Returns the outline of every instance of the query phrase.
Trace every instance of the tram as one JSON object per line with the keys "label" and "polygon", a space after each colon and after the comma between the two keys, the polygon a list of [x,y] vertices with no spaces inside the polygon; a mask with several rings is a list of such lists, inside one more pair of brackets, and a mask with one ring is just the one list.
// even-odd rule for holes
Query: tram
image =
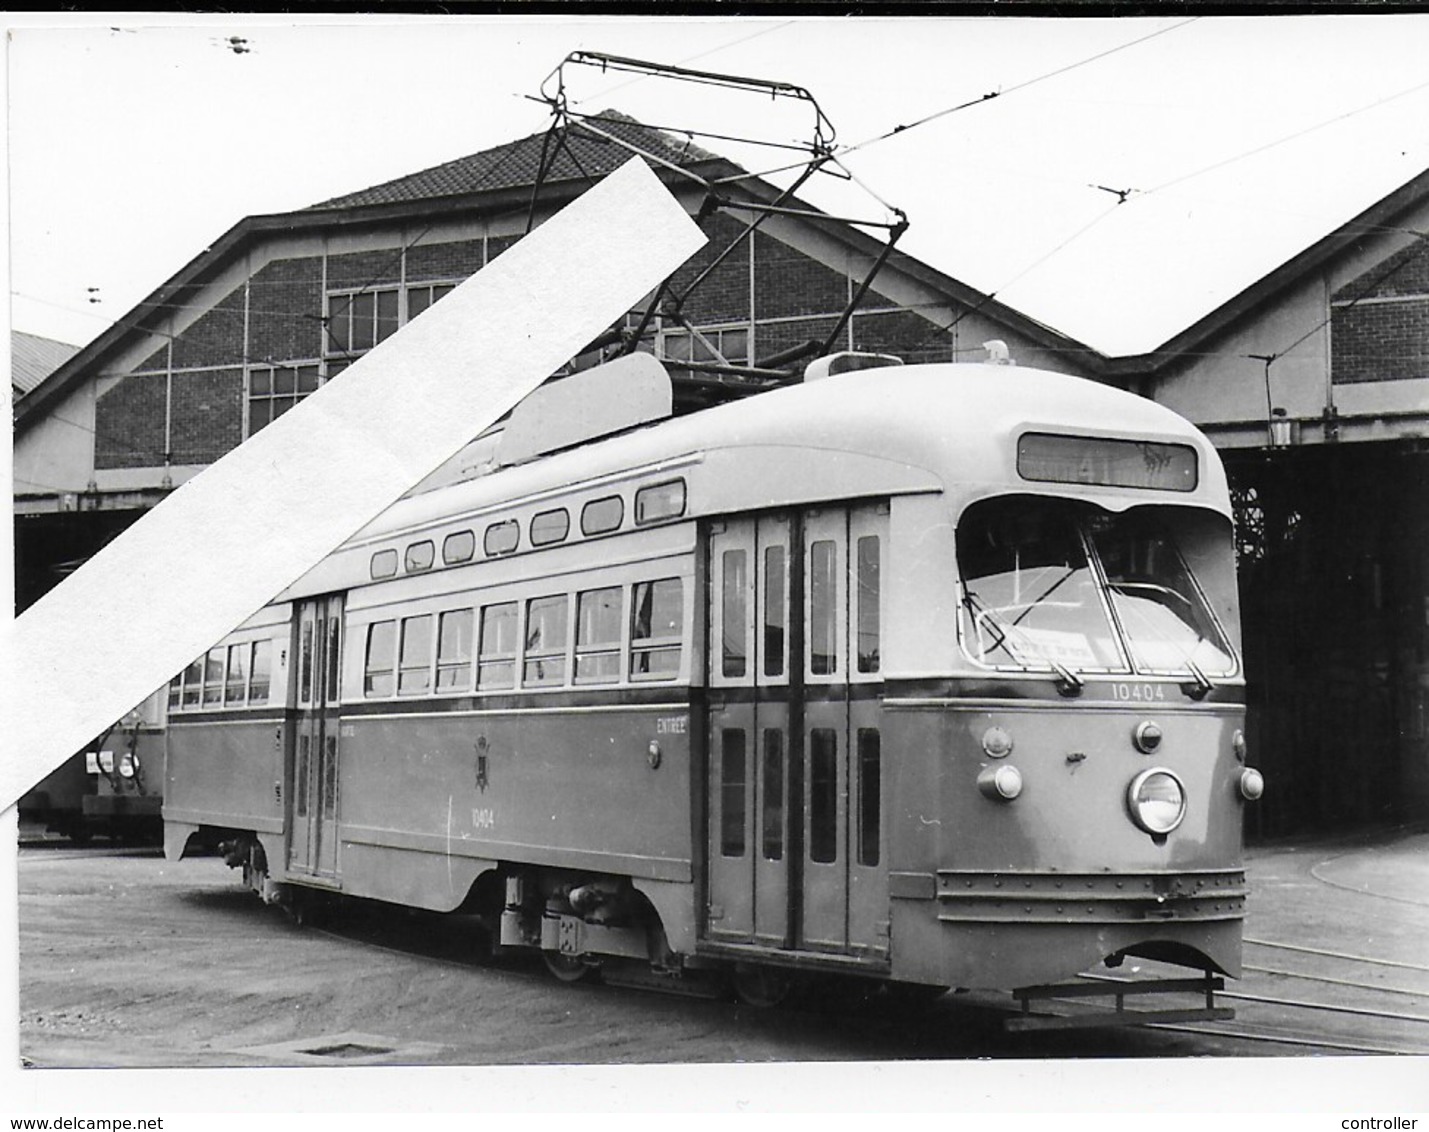
{"label": "tram", "polygon": [[670,981],[726,971],[745,1000],[771,1003],[808,972],[854,975],[892,985],[1025,991],[1134,956],[1186,966],[1205,980],[1239,973],[1245,889],[1241,855],[1243,808],[1264,786],[1247,761],[1230,504],[1218,455],[1194,427],[1156,403],[1085,380],[1007,364],[914,364],[841,354],[811,364],[804,383],[673,419],[664,367],[639,353],[538,389],[505,423],[381,515],[171,683],[164,813],[167,857],[216,844],[258,894],[302,908],[341,895],[478,917],[494,948],[539,950],[558,978],[634,966]]}

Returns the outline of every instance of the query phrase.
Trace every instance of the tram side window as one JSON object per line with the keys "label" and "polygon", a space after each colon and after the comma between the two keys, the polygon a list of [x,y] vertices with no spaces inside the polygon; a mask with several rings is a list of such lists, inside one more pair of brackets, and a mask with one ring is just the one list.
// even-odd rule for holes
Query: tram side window
{"label": "tram side window", "polygon": [[537,513],[530,522],[529,533],[530,542],[534,546],[551,545],[565,540],[569,532],[570,520],[568,511],[564,507]]}
{"label": "tram side window", "polygon": [[860,865],[877,866],[880,858],[881,820],[881,732],[875,728],[859,728],[857,734],[858,809],[857,816],[857,860]]}
{"label": "tram side window", "polygon": [[764,731],[762,850],[765,860],[776,861],[782,859],[784,838],[784,732],[777,728],[769,728]]}
{"label": "tram side window", "polygon": [[483,540],[484,553],[488,558],[514,552],[519,544],[519,525],[514,519],[488,525],[484,533]]}
{"label": "tram side window", "polygon": [[203,702],[205,706],[222,705],[224,684],[224,648],[215,648],[208,652],[205,664]]}
{"label": "tram side window", "polygon": [[744,677],[749,646],[746,637],[747,587],[748,578],[745,549],[726,550],[722,556],[721,632],[722,646],[722,674],[726,677]]}
{"label": "tram side window", "polygon": [[364,695],[368,697],[383,697],[392,695],[394,684],[395,621],[388,620],[369,624],[365,657],[364,682]]}
{"label": "tram side window", "polygon": [[466,690],[470,684],[471,670],[473,614],[471,608],[445,612],[440,615],[438,639],[437,682],[437,691]]}
{"label": "tram side window", "polygon": [[857,592],[856,631],[857,669],[859,673],[877,673],[880,669],[880,549],[877,535],[858,538],[856,547],[857,563]]}
{"label": "tram side window", "polygon": [[837,624],[837,547],[833,540],[822,540],[811,543],[809,557],[810,613],[808,631],[810,658],[810,672],[815,675],[832,675],[838,671]]}
{"label": "tram side window", "polygon": [[567,595],[553,595],[529,600],[526,609],[526,632],[523,674],[523,686],[547,686],[565,683],[566,654],[569,637],[569,599]]}
{"label": "tram side window", "polygon": [[267,703],[270,695],[271,663],[271,640],[253,642],[250,669],[249,704],[254,705]]}
{"label": "tram side window", "polygon": [[245,655],[250,647],[246,644],[235,644],[228,647],[227,670],[227,679],[224,704],[241,704],[245,702],[247,689]]}
{"label": "tram side window", "polygon": [[298,691],[299,702],[311,703],[313,690],[312,679],[314,655],[314,622],[305,620],[302,625],[302,631]]}
{"label": "tram side window", "polygon": [[406,546],[404,562],[404,572],[409,573],[422,572],[431,568],[434,560],[435,548],[432,540],[423,540]]}
{"label": "tram side window", "polygon": [[481,632],[479,647],[477,688],[483,690],[513,687],[514,681],[517,635],[517,606],[514,601],[482,607]]}
{"label": "tram side window", "polygon": [[810,776],[809,853],[811,861],[819,863],[833,863],[837,858],[837,820],[838,800],[837,739],[834,729],[816,728],[811,731]]}
{"label": "tram side window", "polygon": [[204,672],[204,658],[200,657],[187,666],[183,675],[183,691],[182,702],[184,708],[191,708],[199,706]]}
{"label": "tram side window", "polygon": [[786,571],[785,550],[784,546],[770,546],[765,549],[764,576],[765,593],[764,608],[763,675],[768,676],[784,675],[787,616],[785,595],[786,587]]}
{"label": "tram side window", "polygon": [[581,513],[581,530],[583,535],[592,536],[617,530],[623,522],[624,502],[622,496],[616,495],[591,501],[585,504]]}
{"label": "tram side window", "polygon": [[721,854],[726,857],[742,857],[745,851],[746,735],[744,729],[723,729],[722,734],[721,765]]}
{"label": "tram side window", "polygon": [[620,655],[623,589],[618,586],[581,592],[577,596],[577,626],[575,672],[575,682],[579,684],[614,682],[620,678]]}
{"label": "tram side window", "polygon": [[385,549],[374,553],[370,561],[370,575],[373,581],[396,576],[398,563],[397,553],[395,549]]}
{"label": "tram side window", "polygon": [[680,518],[684,513],[686,505],[686,484],[682,478],[642,488],[636,492],[634,509],[636,526],[643,525],[666,519]]}
{"label": "tram side window", "polygon": [[475,534],[470,530],[462,530],[446,536],[443,541],[442,556],[444,565],[453,565],[469,561],[474,557],[475,543]]}
{"label": "tram side window", "polygon": [[679,577],[655,581],[638,583],[633,587],[630,674],[632,680],[650,680],[673,679],[679,674],[681,660],[681,638],[683,623],[683,584]]}
{"label": "tram side window", "polygon": [[432,646],[432,614],[403,618],[398,678],[398,695],[420,694],[430,691],[432,676],[431,668]]}

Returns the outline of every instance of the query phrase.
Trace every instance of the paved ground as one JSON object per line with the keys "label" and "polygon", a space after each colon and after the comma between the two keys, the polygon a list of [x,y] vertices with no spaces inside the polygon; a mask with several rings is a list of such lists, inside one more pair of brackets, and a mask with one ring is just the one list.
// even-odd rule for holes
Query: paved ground
{"label": "paved ground", "polygon": [[1197,1030],[1103,1031],[1070,1035],[1007,1035],[990,1000],[950,994],[917,1015],[826,998],[771,1012],[614,987],[557,984],[532,962],[481,969],[470,961],[472,937],[458,922],[358,904],[323,928],[300,927],[238,887],[234,874],[213,857],[168,864],[156,851],[28,846],[20,854],[21,1051],[36,1066],[161,1066],[361,1064],[513,1065],[527,1064],[1105,1057],[1272,1056],[1429,1050],[1429,833],[1401,833],[1362,841],[1273,847],[1252,853],[1246,979],[1233,987],[1236,1022]]}

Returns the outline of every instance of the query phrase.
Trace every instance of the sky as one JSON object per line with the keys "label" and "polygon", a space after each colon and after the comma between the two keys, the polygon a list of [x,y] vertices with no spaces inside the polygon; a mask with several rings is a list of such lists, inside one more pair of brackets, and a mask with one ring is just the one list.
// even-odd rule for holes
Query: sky
{"label": "sky", "polygon": [[[1116,355],[1151,350],[1429,165],[1429,15],[1066,19],[363,18],[359,17],[6,16],[11,323],[14,328],[83,345],[245,215],[292,210],[545,129],[550,109],[537,98],[543,81],[570,51],[594,51],[797,83],[817,97],[856,184],[823,178],[803,194],[819,207],[877,220],[901,207],[911,222],[900,248],[1091,346]],[[567,67],[566,92],[576,110],[618,109],[652,124],[788,142],[809,137],[808,108],[755,95]],[[772,163],[768,148],[696,138],[756,171]],[[911,125],[994,91],[997,97]]]}

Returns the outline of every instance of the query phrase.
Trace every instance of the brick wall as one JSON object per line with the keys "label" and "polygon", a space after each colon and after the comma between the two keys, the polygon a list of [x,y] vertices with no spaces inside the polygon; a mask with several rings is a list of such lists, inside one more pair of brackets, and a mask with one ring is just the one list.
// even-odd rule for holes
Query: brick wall
{"label": "brick wall", "polygon": [[131,374],[97,399],[96,410],[95,467],[103,470],[161,466],[164,461],[166,374]]}
{"label": "brick wall", "polygon": [[223,298],[201,317],[184,329],[173,343],[173,367],[180,368],[241,363],[244,355],[244,287],[240,285]]}
{"label": "brick wall", "polygon": [[846,276],[827,267],[770,237],[757,232],[755,251],[755,304],[758,317],[769,318],[796,315],[813,315],[842,312],[848,301],[848,281]]}
{"label": "brick wall", "polygon": [[250,291],[249,356],[254,363],[318,357],[322,351],[323,333],[321,321],[324,310],[322,257],[271,261],[252,277]]}
{"label": "brick wall", "polygon": [[327,283],[328,291],[396,285],[400,277],[401,267],[401,251],[399,247],[377,251],[328,256]]}
{"label": "brick wall", "polygon": [[171,458],[174,464],[207,464],[216,460],[241,442],[244,405],[244,385],[242,368],[174,374],[172,391]]}
{"label": "brick wall", "polygon": [[406,252],[406,277],[408,281],[464,279],[483,267],[484,240],[473,240],[428,244],[418,243]]}
{"label": "brick wall", "polygon": [[1356,304],[1333,308],[1331,325],[1332,380],[1339,384],[1429,377],[1429,243],[1421,241],[1404,249],[1370,269],[1335,293],[1333,301]]}
{"label": "brick wall", "polygon": [[867,314],[855,313],[852,324],[854,349],[867,352],[896,354],[909,364],[954,361],[950,334],[936,323],[913,312],[898,311]]}

